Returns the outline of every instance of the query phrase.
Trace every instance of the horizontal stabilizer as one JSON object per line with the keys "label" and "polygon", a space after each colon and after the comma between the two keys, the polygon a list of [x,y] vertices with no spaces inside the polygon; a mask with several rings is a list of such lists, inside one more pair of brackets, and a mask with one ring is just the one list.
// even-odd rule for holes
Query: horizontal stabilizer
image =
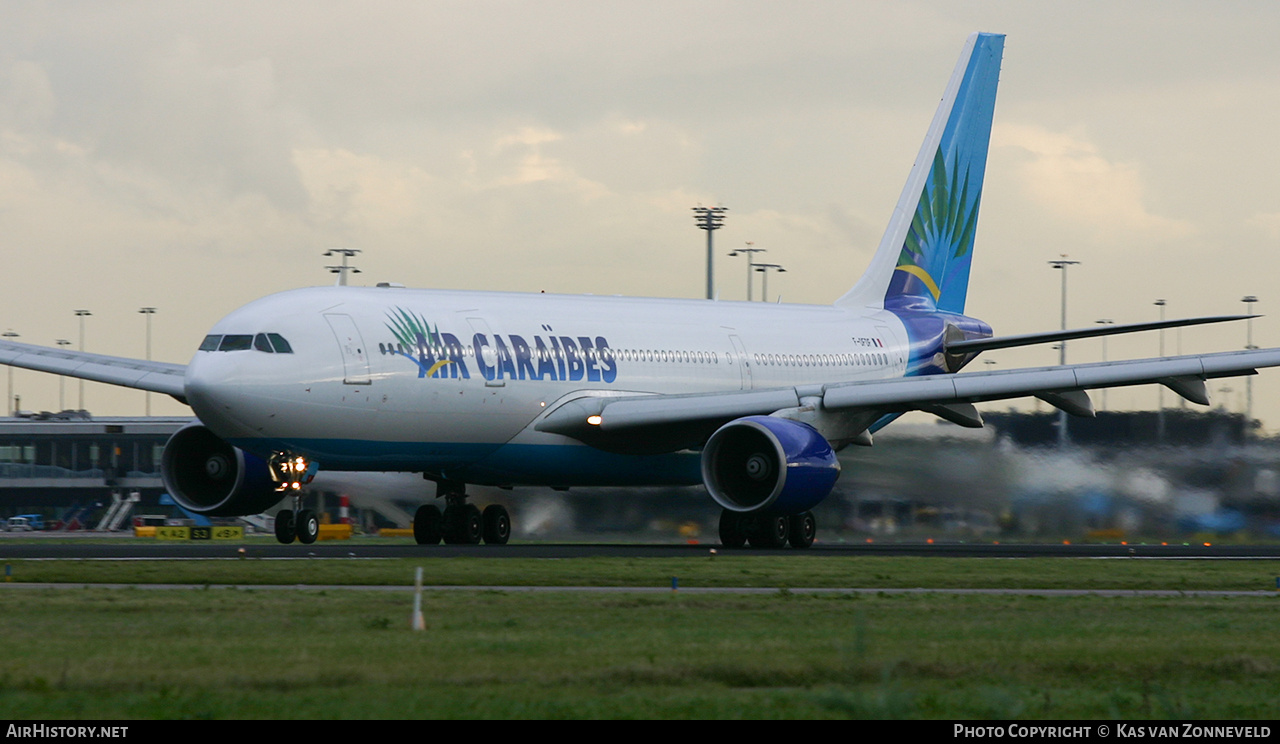
{"label": "horizontal stabilizer", "polygon": [[945,347],[949,353],[977,353],[994,349],[1011,348],[1038,344],[1162,329],[1249,319],[1260,316],[1252,315],[1232,315],[1228,316],[1215,316],[1126,324],[1108,324],[1086,328],[974,339],[948,342]]}

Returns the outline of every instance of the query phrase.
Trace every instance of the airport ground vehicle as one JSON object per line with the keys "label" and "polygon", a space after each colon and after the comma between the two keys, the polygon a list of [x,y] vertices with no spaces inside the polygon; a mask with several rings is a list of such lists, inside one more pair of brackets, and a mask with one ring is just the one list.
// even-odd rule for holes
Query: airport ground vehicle
{"label": "airport ground vehicle", "polygon": [[9,518],[6,523],[6,530],[12,532],[35,531],[43,531],[45,528],[45,523],[42,515],[36,514],[27,514],[23,515],[17,515]]}

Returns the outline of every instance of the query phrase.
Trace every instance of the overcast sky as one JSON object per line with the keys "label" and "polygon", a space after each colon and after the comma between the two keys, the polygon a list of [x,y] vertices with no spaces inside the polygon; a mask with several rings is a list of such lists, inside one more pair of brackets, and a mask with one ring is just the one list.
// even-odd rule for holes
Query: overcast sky
{"label": "overcast sky", "polygon": [[[7,2],[0,6],[0,235],[5,271],[0,324],[30,342],[79,341],[74,309],[88,309],[87,350],[143,357],[146,306],[155,306],[153,358],[185,363],[211,324],[241,304],[278,290],[333,282],[321,252],[336,245],[361,249],[355,283],[394,281],[417,287],[696,297],[703,294],[704,235],[693,224],[692,205],[723,205],[731,209],[717,239],[720,298],[745,298],[746,265],[723,254],[750,241],[788,272],[769,281],[784,302],[829,303],[850,287],[870,260],[967,34],[980,30],[1008,34],[967,309],[1004,335],[1059,327],[1059,274],[1046,263],[1062,254],[1083,262],[1070,270],[1069,326],[1152,320],[1162,297],[1169,317],[1243,312],[1242,295],[1258,294],[1255,344],[1280,345],[1280,298],[1267,280],[1280,274],[1280,50],[1280,5],[1272,3],[1086,2],[578,2]],[[1165,333],[1168,353],[1238,349],[1246,343],[1243,323]],[[57,378],[19,369],[14,382],[25,409],[57,409]],[[142,414],[142,393],[89,384],[86,405],[97,414]],[[1280,370],[1255,379],[1255,412],[1280,427]],[[1039,348],[990,354],[998,369],[1055,363],[1056,351]],[[1157,354],[1156,333],[1109,341],[1111,359]],[[1151,407],[1157,394],[1152,387],[1110,392],[1109,407]],[[1244,382],[1211,382],[1214,398],[1242,411]],[[1097,340],[1072,343],[1069,361],[1097,361],[1103,345]],[[187,413],[180,404],[153,396],[157,413]]]}

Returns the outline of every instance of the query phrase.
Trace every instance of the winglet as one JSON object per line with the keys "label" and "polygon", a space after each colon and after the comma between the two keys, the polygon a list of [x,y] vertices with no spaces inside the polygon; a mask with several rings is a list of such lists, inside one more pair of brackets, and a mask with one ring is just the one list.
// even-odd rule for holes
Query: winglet
{"label": "winglet", "polygon": [[1004,35],[975,32],[968,39],[882,240],[866,273],[849,292],[836,301],[837,305],[876,307],[918,307],[963,313],[1003,49]]}

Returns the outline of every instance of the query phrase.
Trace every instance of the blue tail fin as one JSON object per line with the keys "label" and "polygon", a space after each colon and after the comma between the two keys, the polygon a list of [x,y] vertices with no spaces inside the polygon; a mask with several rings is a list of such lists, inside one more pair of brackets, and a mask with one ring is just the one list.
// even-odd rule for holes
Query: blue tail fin
{"label": "blue tail fin", "polygon": [[835,304],[877,307],[910,307],[963,313],[964,309],[1004,41],[1004,35],[978,33],[970,36],[947,88],[888,227],[865,275]]}

